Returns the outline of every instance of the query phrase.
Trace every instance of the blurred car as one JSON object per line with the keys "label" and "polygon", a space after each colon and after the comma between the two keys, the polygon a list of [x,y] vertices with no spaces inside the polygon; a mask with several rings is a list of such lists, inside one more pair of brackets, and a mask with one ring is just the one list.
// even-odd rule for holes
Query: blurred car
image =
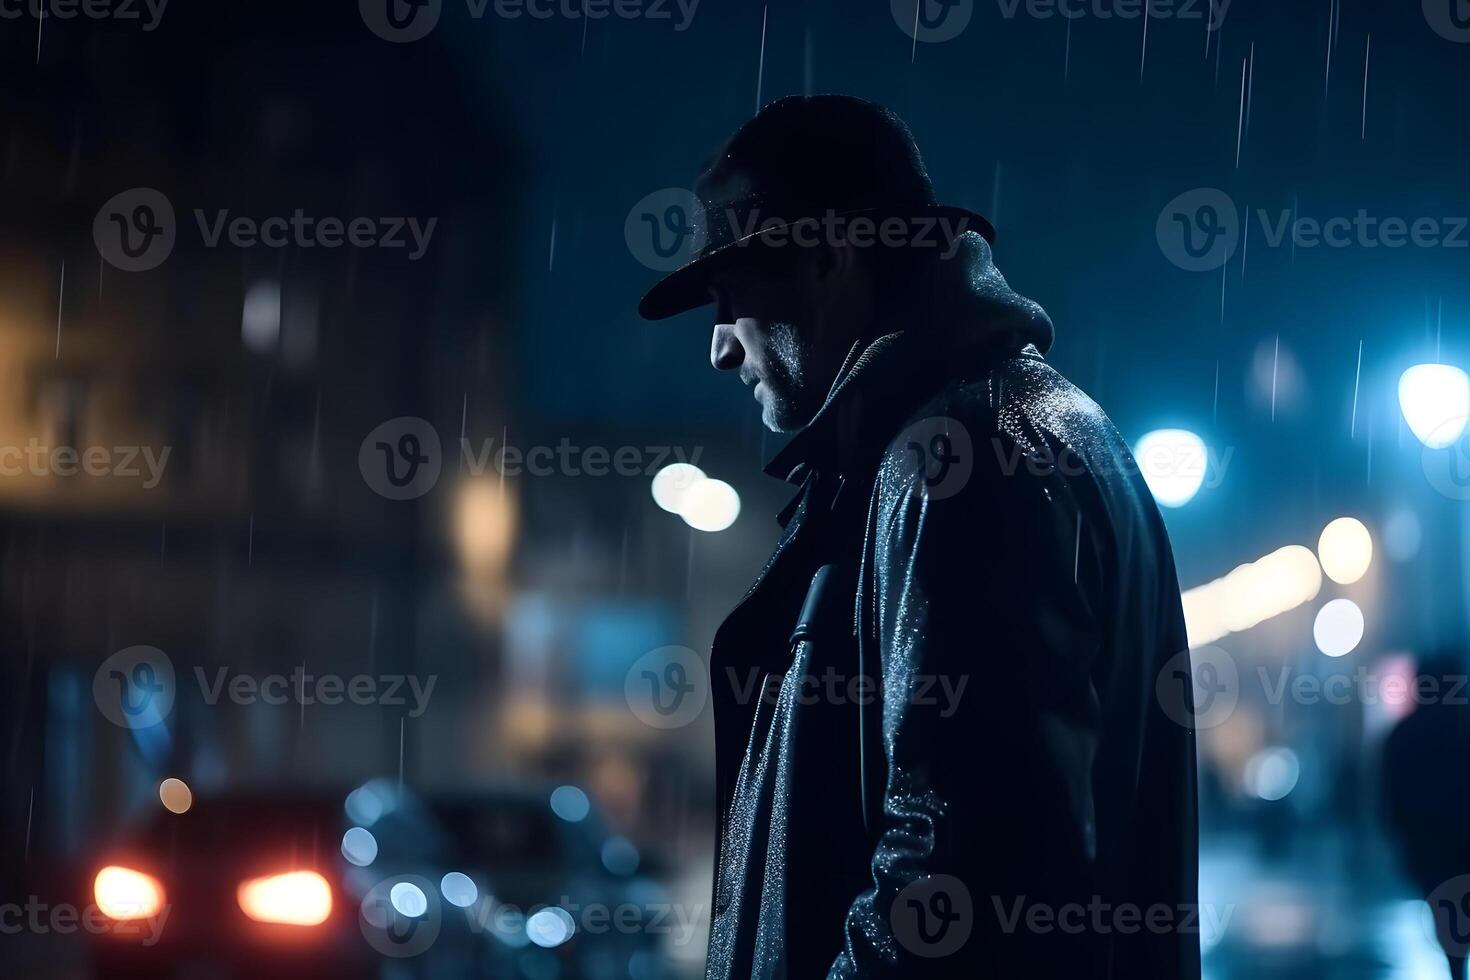
{"label": "blurred car", "polygon": [[271,795],[228,796],[194,801],[182,814],[162,810],[100,855],[90,881],[92,899],[109,926],[95,937],[93,964],[98,977],[216,977],[266,973],[276,977],[348,977],[373,975],[373,958],[356,925],[357,912],[341,889],[339,848],[343,822],[340,795]]}
{"label": "blurred car", "polygon": [[580,789],[511,787],[422,800],[388,780],[373,779],[347,794],[223,796],[198,800],[182,814],[161,810],[96,859],[91,898],[111,925],[95,941],[93,961],[97,977],[227,977],[267,973],[274,977],[487,977],[532,980],[659,980],[665,975],[662,943],[687,934],[687,922],[666,899],[662,887],[641,872],[645,860],[630,842],[609,832],[589,798]]}
{"label": "blurred car", "polygon": [[[529,980],[655,980],[665,975],[662,944],[679,925],[662,887],[640,872],[641,856],[631,842],[610,833],[586,794],[573,786],[553,788],[508,787],[432,798],[423,803],[431,820],[389,812],[370,825],[381,841],[376,861],[366,870],[382,876],[375,888],[413,882],[427,893],[429,909],[420,918],[420,927],[433,935],[433,946],[458,976],[514,977]],[[406,948],[424,943],[400,920],[397,933]],[[405,833],[405,824],[418,824],[422,834]]]}

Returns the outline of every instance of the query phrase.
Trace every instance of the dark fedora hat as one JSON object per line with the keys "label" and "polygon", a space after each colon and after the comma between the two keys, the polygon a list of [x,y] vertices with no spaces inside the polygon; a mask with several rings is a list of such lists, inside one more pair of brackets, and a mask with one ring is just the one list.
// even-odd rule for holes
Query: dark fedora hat
{"label": "dark fedora hat", "polygon": [[642,297],[638,313],[647,320],[663,319],[711,302],[709,282],[712,272],[749,258],[753,250],[768,252],[773,244],[818,240],[822,227],[843,226],[856,243],[863,223],[868,241],[882,239],[886,248],[917,241],[940,221],[994,241],[994,228],[986,218],[968,209],[939,205],[912,134],[898,115],[873,102],[845,95],[789,96],[767,105],[730,137],[698,178],[694,189],[702,213],[691,216],[698,247],[692,259],[660,280]]}

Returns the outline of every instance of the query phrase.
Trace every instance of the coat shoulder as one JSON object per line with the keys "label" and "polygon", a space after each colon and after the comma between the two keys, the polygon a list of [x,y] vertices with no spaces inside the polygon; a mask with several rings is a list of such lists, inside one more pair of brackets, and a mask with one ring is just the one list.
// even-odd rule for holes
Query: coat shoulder
{"label": "coat shoulder", "polygon": [[1036,472],[1036,467],[1016,466],[1022,455],[1055,459],[1061,454],[1075,454],[1085,469],[1115,471],[1129,466],[1133,460],[1124,441],[1098,404],[1038,355],[1021,352],[971,371],[957,371],[910,413],[886,447],[883,468],[913,467],[915,459],[947,457],[958,467],[968,458],[971,477],[989,474],[1012,476]]}

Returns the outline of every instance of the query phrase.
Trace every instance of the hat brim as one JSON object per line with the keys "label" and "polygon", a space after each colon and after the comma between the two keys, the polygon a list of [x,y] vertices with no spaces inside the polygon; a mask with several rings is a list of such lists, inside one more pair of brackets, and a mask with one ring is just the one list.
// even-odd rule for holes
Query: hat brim
{"label": "hat brim", "polygon": [[[638,313],[644,320],[655,321],[666,319],[714,302],[709,283],[714,273],[738,265],[751,248],[766,248],[775,233],[790,227],[796,222],[785,222],[763,227],[758,231],[705,252],[666,275],[645,293],[638,305]],[[965,232],[976,231],[990,244],[995,241],[995,230],[990,221],[983,216],[967,209],[943,205],[929,205],[923,209],[922,216],[938,219],[950,218],[962,221]],[[846,212],[852,215],[864,212]]]}

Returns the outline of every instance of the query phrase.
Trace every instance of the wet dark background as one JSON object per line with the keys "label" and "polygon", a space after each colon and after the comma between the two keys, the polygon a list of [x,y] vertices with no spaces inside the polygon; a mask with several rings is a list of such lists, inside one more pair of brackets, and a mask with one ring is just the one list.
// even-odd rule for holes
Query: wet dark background
{"label": "wet dark background", "polygon": [[[163,478],[12,474],[0,478],[0,710],[5,727],[0,900],[82,907],[114,840],[161,820],[160,780],[184,779],[196,800],[265,798],[281,811],[369,786],[399,802],[405,825],[378,830],[385,861],[421,875],[449,860],[408,846],[449,820],[448,795],[542,799],[560,785],[586,794],[591,817],[539,816],[588,831],[525,886],[527,910],[601,875],[617,879],[617,903],[681,908],[704,927],[713,836],[708,716],[671,731],[644,723],[624,693],[637,659],[668,644],[699,650],[766,557],[786,490],[758,472],[775,447],[740,385],[709,370],[707,315],[642,324],[633,305],[656,276],[624,225],[646,194],[688,184],[707,153],[758,106],[787,93],[842,91],[887,103],[913,128],[942,199],[986,212],[1000,229],[995,257],[1015,288],[1044,304],[1058,326],[1052,361],[1105,407],[1129,441],[1165,426],[1196,431],[1220,461],[1192,501],[1166,514],[1186,589],[1291,543],[1314,549],[1328,520],[1358,518],[1375,544],[1367,575],[1220,642],[1248,679],[1230,720],[1202,733],[1203,897],[1227,923],[1206,939],[1209,976],[1433,977],[1445,969],[1381,830],[1381,740],[1406,711],[1356,696],[1336,705],[1270,702],[1255,672],[1406,674],[1436,650],[1458,663],[1465,639],[1465,502],[1425,478],[1425,452],[1399,408],[1398,377],[1414,363],[1467,364],[1470,35],[1434,5],[1234,0],[1213,32],[1196,6],[1149,17],[1038,17],[976,2],[965,30],[946,42],[913,41],[886,2],[698,3],[692,15],[584,18],[572,2],[542,20],[447,1],[426,37],[399,44],[374,34],[372,4],[171,1],[156,22],[5,9],[0,36],[0,445],[171,448]],[[704,936],[637,927],[615,941],[585,931],[552,946],[470,930],[465,960],[369,955],[361,974],[696,975]],[[192,215],[290,216],[298,207],[311,216],[437,218],[426,249],[207,245]],[[305,665],[317,675],[436,678],[424,711],[407,704],[245,704],[204,698],[195,671],[264,678]],[[1166,204],[1196,187],[1222,189],[1251,226],[1223,268],[1182,270],[1155,233]],[[139,729],[109,722],[92,690],[104,660],[138,644],[163,650],[177,675],[176,702],[162,723]],[[110,198],[153,187],[172,203],[178,241],[155,269],[125,272],[100,255],[93,224]],[[428,421],[443,443],[440,478],[420,497],[387,500],[364,474],[358,452],[376,427],[408,415]],[[1436,220],[1460,245],[1270,246],[1257,213]],[[729,530],[702,533],[653,503],[651,475],[678,457],[733,485],[742,508]],[[636,448],[636,474],[497,474],[458,452],[470,446]],[[4,959],[21,975],[92,975],[96,936],[6,923]],[[1353,652],[1331,661],[1313,643],[1314,614],[1333,597],[1357,602],[1367,627]],[[173,838],[173,875],[207,877],[210,863]],[[308,847],[336,861],[338,835],[362,815],[332,810],[345,823]],[[253,823],[224,809],[215,855]],[[1427,773],[1457,772],[1464,760],[1448,746]],[[351,911],[343,939],[366,950]]]}

